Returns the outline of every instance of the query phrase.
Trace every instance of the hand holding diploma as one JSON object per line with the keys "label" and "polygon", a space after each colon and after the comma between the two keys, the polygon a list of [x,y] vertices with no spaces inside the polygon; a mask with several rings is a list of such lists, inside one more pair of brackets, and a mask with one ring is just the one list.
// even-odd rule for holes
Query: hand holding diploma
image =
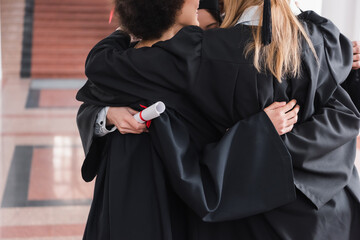
{"label": "hand holding diploma", "polygon": [[116,127],[121,134],[140,134],[144,132],[147,132],[147,128],[146,124],[142,123],[138,123],[134,118],[134,115],[138,113],[139,112],[128,107],[109,107],[109,108],[106,115],[106,120],[105,124],[108,128],[112,128],[112,126],[116,126]]}
{"label": "hand holding diploma", "polygon": [[165,104],[163,102],[159,101],[149,107],[138,113],[134,115],[134,118],[140,123],[144,123],[147,121],[151,120],[160,116],[160,114],[164,112],[166,108]]}

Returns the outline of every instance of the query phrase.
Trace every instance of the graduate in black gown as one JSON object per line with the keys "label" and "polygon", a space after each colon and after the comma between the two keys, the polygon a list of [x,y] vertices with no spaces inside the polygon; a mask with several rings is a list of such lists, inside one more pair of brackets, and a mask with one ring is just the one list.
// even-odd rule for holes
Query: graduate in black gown
{"label": "graduate in black gown", "polygon": [[[139,98],[130,94],[120,94],[114,103],[99,102],[100,98],[87,101],[79,110],[78,123],[86,154],[86,158],[82,168],[83,179],[90,181],[97,175],[94,196],[83,239],[191,239],[189,220],[195,217],[210,221],[216,221],[239,218],[270,210],[274,208],[293,201],[295,197],[290,156],[276,131],[289,131],[272,125],[271,119],[275,116],[289,120],[284,122],[287,128],[293,126],[298,108],[289,111],[295,104],[291,102],[281,107],[274,109],[266,108],[267,114],[261,110],[257,114],[239,122],[219,141],[224,132],[214,129],[215,125],[211,124],[192,103],[182,96],[182,92],[164,92],[160,95],[148,92],[146,98]],[[139,107],[138,102],[147,105],[155,98],[166,103],[168,110],[160,122],[156,119],[155,123],[159,128],[155,130],[151,127],[152,134],[132,135],[121,135],[118,131],[100,138],[93,137],[95,117],[104,104],[111,106],[130,105],[135,108]],[[79,99],[86,95],[86,87],[78,95]],[[103,98],[107,95],[113,100],[111,94],[104,92]],[[144,4],[146,9],[153,14],[153,10]],[[256,182],[250,185],[254,178],[257,178]],[[143,17],[145,11],[139,11]],[[254,187],[263,191],[254,191]],[[187,7],[188,1],[183,7]]]}
{"label": "graduate in black gown", "polygon": [[[173,189],[200,217],[191,216],[189,239],[359,239],[359,180],[354,165],[354,161],[359,123],[359,114],[348,95],[340,85],[345,79],[351,69],[352,59],[352,52],[350,43],[331,22],[311,12],[305,12],[298,17],[309,36],[314,47],[316,56],[304,39],[301,44],[301,74],[281,76],[283,81],[279,82],[270,71],[260,72],[254,66],[253,55],[244,56],[244,51],[253,38],[253,29],[260,29],[241,22],[228,28],[205,32],[196,27],[185,27],[171,40],[154,44],[152,48],[132,49],[125,51],[129,46],[129,37],[125,33],[117,31],[97,45],[88,56],[86,71],[89,81],[79,93],[77,98],[89,104],[103,105],[129,105],[130,100],[153,102],[163,97],[171,108],[178,109],[179,115],[171,112],[155,121],[149,134],[156,150],[160,155]],[[198,124],[196,114],[185,114],[194,104],[207,116],[213,133],[224,132],[238,121],[253,115],[273,101],[289,100],[295,97],[302,107],[298,125],[289,133],[284,136],[283,140],[292,157],[294,176],[294,183],[297,189],[297,199],[293,203],[246,218],[237,212],[236,201],[229,205],[226,201],[219,214],[203,215],[196,201],[192,204],[189,200],[194,192],[178,188],[171,164],[166,160],[182,155],[181,148],[171,148],[187,141],[174,142],[168,133],[180,134],[181,122],[189,129],[191,134],[201,133],[198,139],[209,130],[202,132]],[[245,183],[253,187],[253,191],[261,194],[270,187],[259,188],[255,186],[261,177]],[[226,180],[233,184],[236,174],[231,172],[215,179]],[[224,183],[223,196],[235,197],[234,192],[226,191],[228,185]],[[217,147],[232,146],[236,141],[224,142]],[[259,19],[251,18],[246,21],[252,23],[262,19],[261,13]],[[221,223],[204,223],[231,219],[235,220]],[[211,170],[201,176],[213,175]],[[212,160],[200,163],[212,165]],[[177,122],[175,116],[183,118]],[[246,196],[248,192],[237,192]],[[249,152],[254,149],[247,145]],[[190,101],[188,105],[179,104]],[[182,170],[186,171],[191,164]],[[275,24],[275,32],[279,31]],[[175,98],[182,100],[176,102]]]}

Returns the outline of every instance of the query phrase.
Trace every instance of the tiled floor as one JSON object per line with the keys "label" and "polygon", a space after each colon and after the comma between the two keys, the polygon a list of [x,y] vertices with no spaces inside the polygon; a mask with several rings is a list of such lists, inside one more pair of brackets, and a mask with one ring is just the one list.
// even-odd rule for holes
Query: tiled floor
{"label": "tiled floor", "polygon": [[[84,156],[76,125],[76,115],[79,104],[75,99],[76,92],[85,83],[83,70],[86,54],[97,41],[109,34],[114,27],[107,24],[109,11],[102,7],[101,14],[96,15],[98,23],[94,24],[84,19],[71,26],[67,23],[77,14],[71,14],[62,22],[65,27],[78,31],[85,26],[95,33],[88,35],[88,41],[83,41],[82,48],[74,49],[75,43],[67,49],[65,45],[58,49],[50,48],[45,49],[38,45],[33,49],[28,39],[23,38],[28,32],[29,24],[24,24],[24,19],[34,9],[29,7],[29,2],[38,3],[35,12],[47,7],[53,12],[57,8],[72,12],[72,9],[59,5],[74,4],[79,8],[90,3],[100,6],[108,0],[1,0],[1,47],[3,77],[1,82],[0,115],[0,239],[55,240],[81,240],[93,193],[93,183],[85,183],[81,178],[80,169]],[[59,27],[62,23],[51,11],[50,14],[38,14],[35,25],[46,30]],[[57,41],[67,42],[56,34],[46,41],[47,33],[37,28],[33,43],[41,42],[53,43]],[[27,43],[33,51],[33,73],[23,65],[31,66],[28,62],[29,50],[24,49]],[[49,64],[61,64],[54,71],[46,64],[50,58],[55,58]],[[22,72],[27,73],[29,77],[19,77]],[[41,17],[49,18],[46,22],[41,21]],[[71,69],[66,69],[66,64],[72,64]],[[102,30],[95,34],[97,28]],[[89,7],[91,11],[97,8]],[[72,34],[68,31],[65,35]]]}
{"label": "tiled floor", "polygon": [[2,123],[1,136],[0,193],[1,206],[0,211],[0,239],[81,239],[90,205],[93,188],[93,183],[85,183],[80,177],[80,168],[84,157],[75,122],[76,113],[79,103],[74,101],[75,89],[37,89],[40,94],[37,105],[33,104],[31,108],[28,107],[29,93],[34,89],[31,89],[30,79],[19,79],[11,78],[3,85],[2,94],[2,108],[1,119]]}

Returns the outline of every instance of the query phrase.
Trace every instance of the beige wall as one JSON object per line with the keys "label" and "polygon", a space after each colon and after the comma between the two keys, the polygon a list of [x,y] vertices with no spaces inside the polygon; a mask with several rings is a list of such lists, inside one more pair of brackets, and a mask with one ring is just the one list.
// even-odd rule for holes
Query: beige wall
{"label": "beige wall", "polygon": [[327,0],[323,2],[322,12],[324,16],[332,20],[340,29],[346,36],[352,40],[360,40],[360,0]]}
{"label": "beige wall", "polygon": [[352,40],[360,40],[360,0],[301,0],[297,0],[300,4],[301,8],[304,10],[313,10],[327,18],[331,20],[338,26],[342,33]]}
{"label": "beige wall", "polygon": [[[0,92],[2,88],[2,58],[1,47],[2,49],[1,40],[1,16],[0,19]],[[1,12],[1,2],[0,4],[0,14]],[[0,103],[1,105],[1,101]]]}
{"label": "beige wall", "polygon": [[[323,0],[292,0],[299,2],[301,9],[305,11],[308,10],[312,10],[318,13],[319,14],[321,14],[322,8],[322,6]],[[326,1],[328,0],[324,0]]]}

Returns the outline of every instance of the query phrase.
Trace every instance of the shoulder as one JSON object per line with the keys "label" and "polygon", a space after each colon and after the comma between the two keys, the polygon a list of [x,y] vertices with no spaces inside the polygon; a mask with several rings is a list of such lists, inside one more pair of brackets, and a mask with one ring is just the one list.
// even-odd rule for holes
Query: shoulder
{"label": "shoulder", "polygon": [[[350,40],[345,37],[335,25],[333,22],[311,11],[307,11],[298,16],[309,36],[314,46],[318,58],[316,61],[307,44],[303,40],[303,60],[307,65],[307,69],[311,72],[313,72],[312,76],[317,76],[317,86],[322,86],[327,92],[331,92],[330,89],[335,89],[336,85],[343,82],[348,75],[351,69],[353,59],[352,52],[352,44]],[[334,81],[328,81],[328,79],[332,79]]]}
{"label": "shoulder", "polygon": [[335,24],[330,20],[321,16],[316,13],[312,11],[308,11],[301,13],[297,18],[302,22],[304,27],[308,34],[314,46],[321,45],[330,46],[336,46],[339,44],[351,44],[349,40],[345,38]]}
{"label": "shoulder", "polygon": [[92,48],[87,57],[85,65],[87,66],[89,64],[96,59],[97,59],[105,54],[103,53],[115,51],[122,52],[126,50],[130,47],[130,36],[126,32],[117,30],[99,42]]}
{"label": "shoulder", "polygon": [[103,39],[94,46],[92,50],[93,51],[105,48],[114,48],[125,49],[129,48],[131,39],[128,33],[125,32],[120,30],[117,30],[115,31],[105,38]]}
{"label": "shoulder", "polygon": [[249,61],[244,58],[244,50],[247,45],[251,39],[251,27],[244,25],[240,24],[233,27],[227,28],[221,28],[209,30],[204,32],[203,41],[203,54],[207,57],[211,59],[222,61],[232,62],[237,63],[243,63]]}
{"label": "shoulder", "polygon": [[200,27],[196,26],[186,26],[181,29],[170,39],[165,41],[161,41],[153,45],[154,47],[167,48],[172,47],[175,45],[179,47],[180,46],[184,47],[189,46],[195,46],[201,44],[204,32]]}
{"label": "shoulder", "polygon": [[181,60],[189,61],[193,61],[194,59],[198,59],[201,55],[201,51],[203,34],[203,30],[196,26],[188,26],[183,28],[175,34],[175,36],[168,40],[155,43],[152,47],[148,49],[148,52],[156,52],[161,55],[169,57],[174,57],[177,61]]}

